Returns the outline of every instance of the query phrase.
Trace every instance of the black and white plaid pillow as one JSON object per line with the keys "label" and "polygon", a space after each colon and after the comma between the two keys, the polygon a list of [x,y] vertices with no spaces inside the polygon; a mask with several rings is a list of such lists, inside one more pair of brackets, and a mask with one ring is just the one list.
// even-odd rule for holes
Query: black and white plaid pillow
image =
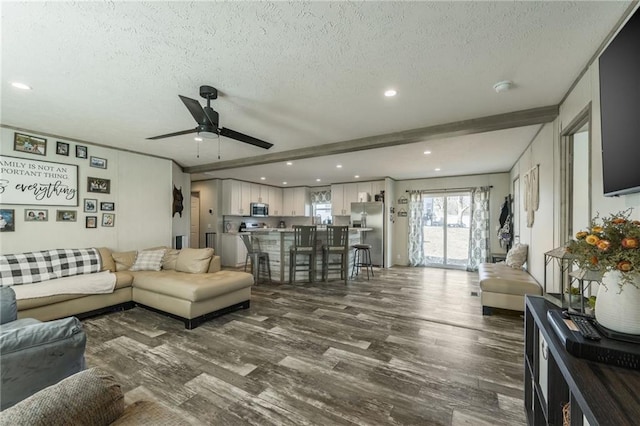
{"label": "black and white plaid pillow", "polygon": [[101,269],[101,258],[98,249],[94,248],[89,248],[85,249],[57,249],[48,251],[51,259],[52,269],[58,278],[62,277],[99,272]]}
{"label": "black and white plaid pillow", "polygon": [[6,286],[34,283],[57,278],[51,265],[48,252],[30,252],[28,253],[14,254],[4,255],[0,256],[0,286]]}

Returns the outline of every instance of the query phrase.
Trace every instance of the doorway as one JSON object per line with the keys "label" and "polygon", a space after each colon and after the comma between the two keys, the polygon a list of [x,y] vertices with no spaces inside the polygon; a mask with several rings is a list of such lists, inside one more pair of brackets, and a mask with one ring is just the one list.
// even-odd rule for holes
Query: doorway
{"label": "doorway", "polygon": [[562,177],[562,196],[561,200],[562,212],[562,220],[561,243],[570,239],[577,231],[586,229],[590,225],[591,211],[591,196],[590,192],[591,182],[590,139],[591,105],[588,105],[565,130],[562,135],[561,158],[563,170]]}
{"label": "doorway", "polygon": [[466,269],[468,262],[470,229],[471,195],[468,191],[458,193],[449,193],[445,195],[427,193],[423,197],[424,206],[423,231],[423,245],[425,265],[432,266]]}
{"label": "doorway", "polygon": [[192,192],[191,195],[190,227],[190,235],[189,244],[190,248],[200,248],[200,206],[200,192]]}

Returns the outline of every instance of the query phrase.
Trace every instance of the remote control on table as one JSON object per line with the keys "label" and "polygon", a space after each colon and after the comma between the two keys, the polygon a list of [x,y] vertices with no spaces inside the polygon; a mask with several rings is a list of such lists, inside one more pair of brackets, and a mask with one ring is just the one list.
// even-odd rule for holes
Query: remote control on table
{"label": "remote control on table", "polygon": [[601,336],[596,329],[587,318],[569,313],[569,317],[577,327],[579,331],[585,339],[597,341],[601,340]]}

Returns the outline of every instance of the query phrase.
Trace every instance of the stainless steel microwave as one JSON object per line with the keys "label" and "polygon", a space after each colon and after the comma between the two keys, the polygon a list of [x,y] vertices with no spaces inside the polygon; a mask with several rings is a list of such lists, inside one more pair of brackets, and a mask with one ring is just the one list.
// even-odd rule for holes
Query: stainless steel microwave
{"label": "stainless steel microwave", "polygon": [[268,217],[268,204],[258,203],[251,203],[250,206],[250,210],[251,214],[249,214],[253,217]]}

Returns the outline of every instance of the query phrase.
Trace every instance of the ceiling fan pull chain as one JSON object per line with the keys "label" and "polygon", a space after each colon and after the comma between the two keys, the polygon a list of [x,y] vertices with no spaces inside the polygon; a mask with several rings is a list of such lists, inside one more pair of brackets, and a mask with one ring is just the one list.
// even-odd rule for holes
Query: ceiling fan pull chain
{"label": "ceiling fan pull chain", "polygon": [[219,161],[221,158],[220,151],[220,147],[221,141],[220,143],[220,139],[218,136],[218,157]]}
{"label": "ceiling fan pull chain", "polygon": [[202,142],[198,141],[196,142],[197,146],[197,158],[199,158],[199,151],[200,143]]}

